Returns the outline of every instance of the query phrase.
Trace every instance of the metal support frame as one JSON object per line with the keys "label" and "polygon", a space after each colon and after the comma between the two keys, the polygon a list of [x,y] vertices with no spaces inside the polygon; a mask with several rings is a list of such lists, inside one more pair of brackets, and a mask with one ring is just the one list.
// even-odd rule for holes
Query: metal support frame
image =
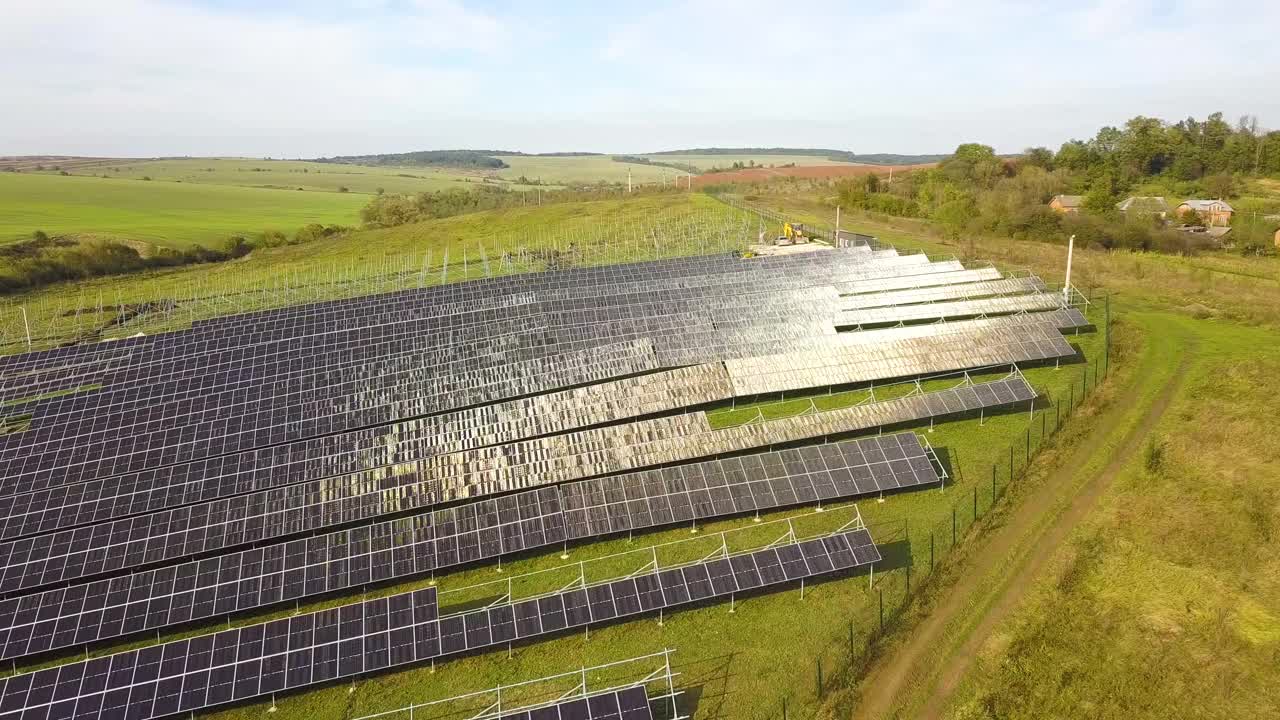
{"label": "metal support frame", "polygon": [[[660,694],[648,695],[650,702],[669,700],[671,711],[670,720],[688,720],[689,716],[679,712],[676,700],[685,691],[676,689],[676,679],[681,674],[673,670],[671,660],[674,649],[664,648],[661,652],[592,666],[583,666],[579,669],[516,683],[500,684],[489,689],[411,705],[379,713],[361,716],[354,720],[370,720],[406,714],[412,719],[420,710],[444,710],[451,716],[463,717],[460,710],[449,711],[447,706],[467,702],[488,699],[488,705],[478,713],[465,715],[470,720],[498,720],[502,717],[556,705],[574,700],[658,684]],[[550,700],[531,704],[504,705],[503,694],[518,690],[534,691],[538,685],[548,685],[547,692],[568,678],[578,681],[569,690],[561,691]],[[619,669],[631,665],[641,665],[649,670],[635,670],[636,679],[628,682],[609,683],[599,687],[591,687],[590,677],[603,671]]]}

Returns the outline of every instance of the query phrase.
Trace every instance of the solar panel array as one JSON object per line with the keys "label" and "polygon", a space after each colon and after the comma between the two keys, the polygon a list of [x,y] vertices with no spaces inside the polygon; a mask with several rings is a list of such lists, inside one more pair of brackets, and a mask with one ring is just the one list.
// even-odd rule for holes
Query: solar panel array
{"label": "solar panel array", "polygon": [[427,573],[518,552],[622,532],[934,484],[940,479],[927,451],[914,434],[904,433],[643,471],[529,491],[348,530],[286,542],[0,601],[0,659],[12,659],[362,586]]}
{"label": "solar panel array", "polygon": [[22,720],[57,718],[97,718],[141,720],[195,711],[269,694],[532,639],[596,623],[615,621],[865,566],[882,559],[867,530],[856,530],[663,570],[650,571],[617,580],[452,615],[438,616],[434,588],[395,595],[63,665],[5,679],[0,686],[0,710]]}
{"label": "solar panel array", "polygon": [[[30,428],[0,436],[0,656],[13,661],[421,575],[570,541],[937,483],[937,461],[912,433],[830,442],[831,438],[1027,402],[1036,395],[1021,375],[821,412],[715,428],[703,411],[731,401],[821,388],[874,386],[928,375],[1060,360],[1076,353],[1061,333],[1088,324],[1079,310],[1061,306],[1036,278],[1004,278],[997,270],[864,247],[768,258],[697,257],[488,279],[199,321],[186,331],[0,357],[0,403],[31,416]],[[325,681],[871,562],[879,553],[863,532],[722,561],[452,617],[437,617],[434,593],[404,594],[16,676],[0,687],[0,712],[24,718],[160,717]],[[920,320],[960,317],[978,318],[919,325]],[[874,330],[857,325],[917,322]]]}

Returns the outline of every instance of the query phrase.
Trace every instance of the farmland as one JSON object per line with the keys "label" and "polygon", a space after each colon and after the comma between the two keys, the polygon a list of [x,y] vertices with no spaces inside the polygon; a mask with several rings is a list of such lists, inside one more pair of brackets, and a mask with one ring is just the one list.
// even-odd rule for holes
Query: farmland
{"label": "farmland", "polygon": [[455,188],[466,189],[470,183],[483,181],[476,175],[447,169],[428,167],[380,167],[302,161],[223,158],[195,158],[113,162],[89,169],[94,174],[137,179],[149,177],[154,180],[204,184],[324,192],[338,192],[343,188],[352,193],[371,195],[381,190],[391,193],[410,193]]}
{"label": "farmland", "polygon": [[76,176],[0,173],[0,243],[29,238],[35,229],[52,234],[88,234],[99,237],[141,241],[178,247],[219,242],[236,233],[256,234],[273,227],[290,232],[305,223],[355,224],[368,196],[347,193],[286,191],[263,188]]}

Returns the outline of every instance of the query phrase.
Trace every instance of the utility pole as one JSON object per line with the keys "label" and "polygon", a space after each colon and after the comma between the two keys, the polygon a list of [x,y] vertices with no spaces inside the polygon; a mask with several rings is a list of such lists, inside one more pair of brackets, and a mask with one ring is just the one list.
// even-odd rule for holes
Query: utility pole
{"label": "utility pole", "polygon": [[1063,290],[1065,303],[1069,304],[1071,300],[1071,271],[1073,254],[1074,240],[1074,234],[1069,237],[1069,243],[1067,260],[1065,281]]}
{"label": "utility pole", "polygon": [[627,191],[629,195],[632,191],[632,182],[631,171],[628,167],[627,174]]}

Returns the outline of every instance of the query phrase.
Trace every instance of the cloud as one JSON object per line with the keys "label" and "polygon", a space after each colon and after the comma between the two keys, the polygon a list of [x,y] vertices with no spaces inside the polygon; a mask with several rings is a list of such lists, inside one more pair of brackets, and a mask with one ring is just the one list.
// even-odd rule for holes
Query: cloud
{"label": "cloud", "polygon": [[711,144],[835,146],[863,151],[940,151],[971,139],[1013,151],[1030,144],[1054,144],[1135,115],[1259,114],[1264,124],[1280,125],[1280,96],[1265,92],[1280,74],[1280,45],[1269,36],[1280,23],[1280,3],[1249,0],[1223,13],[1209,0],[1119,0],[1076,3],[930,0],[871,6],[828,0],[793,0],[784,6],[762,0],[663,1],[623,5],[476,5],[460,0],[281,0],[268,4],[247,0],[45,0],[6,7],[0,29],[0,95],[11,110],[0,114],[0,153],[317,155],[465,146],[616,152]]}

